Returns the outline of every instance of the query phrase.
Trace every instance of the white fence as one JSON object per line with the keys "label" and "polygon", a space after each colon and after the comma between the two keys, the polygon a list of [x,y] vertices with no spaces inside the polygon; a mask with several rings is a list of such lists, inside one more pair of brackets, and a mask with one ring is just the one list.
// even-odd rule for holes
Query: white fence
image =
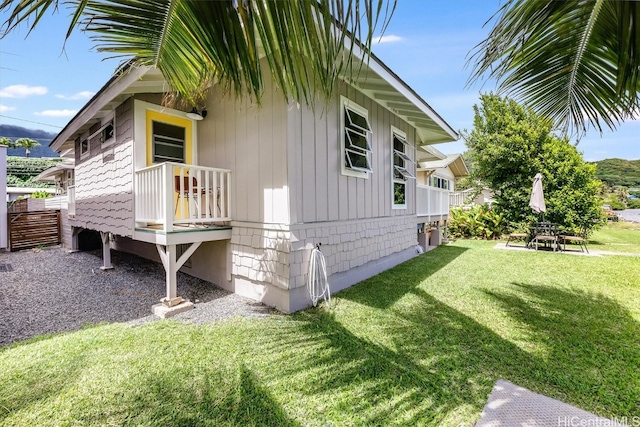
{"label": "white fence", "polygon": [[183,224],[199,224],[227,221],[231,221],[230,202],[230,195],[231,187],[230,178],[231,170],[220,169],[176,163],[166,162],[136,171],[135,188],[135,221],[139,223],[148,223],[163,224],[163,230],[168,232],[173,230],[174,225]]}
{"label": "white fence", "polygon": [[59,196],[50,197],[43,199],[45,203],[45,209],[52,209],[54,210],[67,209],[68,199],[67,195],[57,195]]}
{"label": "white fence", "polygon": [[423,185],[416,185],[416,210],[418,216],[427,216],[448,215],[449,211],[449,190],[441,189]]}
{"label": "white fence", "polygon": [[473,203],[473,199],[470,199],[473,195],[475,191],[474,189],[469,189],[461,191],[455,192],[450,193],[450,197],[449,202],[451,207],[457,207],[467,205]]}

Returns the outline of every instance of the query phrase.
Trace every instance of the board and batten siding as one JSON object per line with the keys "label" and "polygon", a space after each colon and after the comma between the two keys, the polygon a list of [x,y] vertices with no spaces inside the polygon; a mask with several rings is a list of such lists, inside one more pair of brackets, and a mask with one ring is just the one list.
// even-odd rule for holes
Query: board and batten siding
{"label": "board and batten siding", "polygon": [[227,169],[231,170],[232,177],[231,200],[231,215],[234,221],[268,224],[288,224],[290,220],[288,191],[286,131],[287,104],[282,96],[273,90],[270,77],[265,79],[265,90],[259,106],[247,98],[237,99],[232,95],[224,95],[217,86],[211,90],[206,107],[208,111],[207,118],[197,123],[198,143],[198,161],[200,165]]}
{"label": "board and batten siding", "polygon": [[[75,201],[76,205],[75,218],[68,219],[70,226],[117,234],[124,236],[132,236],[133,225],[133,103],[130,99],[117,106],[115,116],[115,125],[116,139],[114,143],[106,147],[101,146],[100,135],[96,135],[89,142],[89,155],[81,159],[79,147],[80,140],[76,141],[75,194]],[[90,129],[89,134],[100,128],[99,122]]]}
{"label": "board and batten siding", "polygon": [[[385,217],[415,215],[415,186],[413,180],[407,181],[406,209],[396,209],[392,208],[392,125],[406,133],[408,141],[414,146],[415,129],[367,96],[343,83],[338,95],[334,97],[326,108],[318,107],[314,110],[309,107],[294,105],[290,108],[288,118],[288,149],[291,160],[289,164],[291,211],[291,224],[332,221],[346,221]],[[367,179],[343,175],[341,170],[344,154],[341,148],[341,133],[340,118],[341,112],[340,95],[367,109],[372,130],[371,141],[372,152],[370,157],[372,170]],[[415,149],[410,156],[415,158]]]}

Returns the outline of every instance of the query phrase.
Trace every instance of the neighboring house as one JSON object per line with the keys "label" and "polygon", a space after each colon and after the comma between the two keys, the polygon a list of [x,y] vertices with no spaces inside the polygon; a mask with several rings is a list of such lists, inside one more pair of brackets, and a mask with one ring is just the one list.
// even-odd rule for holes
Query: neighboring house
{"label": "neighboring house", "polygon": [[68,160],[67,161],[51,167],[43,171],[35,177],[36,181],[51,183],[55,185],[54,193],[57,195],[67,195],[68,189],[74,185],[74,165],[72,161]]}
{"label": "neighboring house", "polygon": [[[153,308],[157,315],[165,315],[172,307],[188,307],[177,294],[176,271],[180,270],[289,313],[311,305],[305,281],[310,252],[319,243],[324,254],[332,292],[338,291],[416,256],[416,225],[425,221],[417,216],[430,207],[420,205],[415,178],[417,147],[456,140],[459,136],[434,110],[375,56],[351,82],[342,82],[329,104],[314,108],[286,100],[266,76],[262,105],[225,95],[217,85],[211,88],[205,103],[195,107],[208,111],[206,117],[161,106],[166,82],[155,68],[132,68],[112,79],[92,98],[50,144],[58,152],[74,153],[75,163],[74,212],[68,216],[75,237],[83,229],[101,232],[105,268],[110,268],[109,247],[162,261],[167,273],[165,305]],[[190,256],[190,267],[183,265]]]}
{"label": "neighboring house", "polygon": [[7,187],[6,194],[6,201],[9,202],[23,198],[28,197],[32,194],[38,192],[45,192],[54,195],[56,190],[52,188],[25,187]]}
{"label": "neighboring house", "polygon": [[418,229],[428,233],[432,228],[430,242],[419,242],[432,246],[440,244],[442,239],[446,240],[446,227],[450,209],[450,195],[454,192],[456,179],[468,176],[469,172],[461,154],[446,155],[429,145],[419,146],[417,154],[418,162],[416,181],[416,206],[418,221]]}
{"label": "neighboring house", "polygon": [[471,188],[465,190],[452,192],[450,196],[450,207],[463,207],[467,208],[475,205],[492,204],[496,201],[493,197],[493,190],[486,188],[479,190],[475,188]]}

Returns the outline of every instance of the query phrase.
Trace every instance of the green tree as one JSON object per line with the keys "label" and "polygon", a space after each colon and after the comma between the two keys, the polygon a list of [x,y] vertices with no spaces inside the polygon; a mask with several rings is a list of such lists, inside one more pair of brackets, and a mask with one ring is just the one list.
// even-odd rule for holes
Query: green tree
{"label": "green tree", "polygon": [[[263,87],[263,71],[269,72],[285,96],[313,103],[319,93],[328,99],[338,78],[357,69],[351,53],[362,49],[365,57],[369,53],[374,31],[385,27],[395,8],[395,0],[310,0],[292,1],[270,0],[230,0],[208,1],[173,0],[82,0],[62,3],[69,8],[70,24],[66,34],[68,38],[76,27],[81,27],[97,44],[97,50],[130,60],[131,66],[154,66],[160,70],[170,86],[171,92],[192,105],[196,105],[213,81],[238,94],[247,93],[259,100]],[[58,7],[58,0],[3,0],[0,4],[0,11],[9,15],[2,28],[7,33],[23,22],[28,22],[33,30],[45,13]],[[350,34],[361,40],[362,44],[349,41]]]}
{"label": "green tree", "polygon": [[0,137],[0,145],[4,145],[10,148],[15,148],[15,141],[10,138],[6,137]]}
{"label": "green tree", "polygon": [[612,129],[622,121],[638,114],[640,101],[638,95],[640,88],[640,2],[632,0],[568,0],[564,1],[534,0],[508,0],[496,15],[497,20],[488,37],[474,49],[470,61],[475,64],[471,81],[486,76],[498,79],[500,91],[532,107],[541,115],[552,118],[567,133],[583,135],[589,123],[602,132],[602,123]]}
{"label": "green tree", "polygon": [[550,120],[540,117],[531,109],[524,108],[512,100],[490,94],[481,96],[481,104],[475,106],[474,129],[469,133],[462,134],[474,160],[473,177],[483,182],[493,190],[496,202],[493,206],[512,225],[529,222],[539,219],[538,215],[533,213],[529,205],[534,175],[540,172],[543,176],[543,186],[547,210],[544,219],[557,223],[566,228],[577,229],[584,227],[591,228],[601,217],[601,205],[598,195],[600,183],[595,177],[595,166],[585,163],[575,147],[570,144],[567,138],[560,138],[552,134],[553,124]]}
{"label": "green tree", "polygon": [[29,157],[30,151],[33,148],[40,145],[36,140],[29,138],[20,138],[15,141],[15,147],[25,148],[25,157]]}

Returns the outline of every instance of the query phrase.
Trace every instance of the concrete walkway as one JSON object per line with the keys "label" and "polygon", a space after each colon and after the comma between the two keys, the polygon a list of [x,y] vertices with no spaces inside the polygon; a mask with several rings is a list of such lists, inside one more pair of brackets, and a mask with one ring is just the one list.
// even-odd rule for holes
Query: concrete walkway
{"label": "concrete walkway", "polygon": [[[565,251],[558,251],[557,253],[561,254],[585,256],[594,256],[596,257],[606,255],[640,257],[640,253],[630,253],[620,252],[604,251],[592,249],[588,249],[590,252],[582,252],[575,246]],[[526,247],[523,242],[510,243],[510,245],[506,247],[506,243],[503,242],[497,243],[494,249],[517,251],[529,251],[534,252],[534,250]],[[538,251],[553,252],[549,249],[541,249]]]}
{"label": "concrete walkway", "polygon": [[618,420],[613,420],[596,416],[596,415],[554,399],[538,394],[504,380],[500,379],[496,383],[482,412],[480,420],[476,423],[476,427],[572,427],[576,426],[607,427],[634,425],[635,420],[624,419]]}

